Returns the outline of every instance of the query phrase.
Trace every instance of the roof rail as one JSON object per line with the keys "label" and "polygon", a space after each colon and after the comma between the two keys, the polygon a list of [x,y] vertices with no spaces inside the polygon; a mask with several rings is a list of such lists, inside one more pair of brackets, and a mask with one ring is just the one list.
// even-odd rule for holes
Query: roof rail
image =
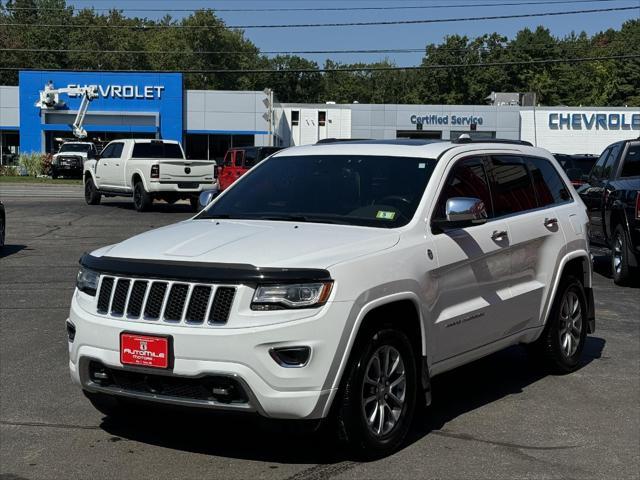
{"label": "roof rail", "polygon": [[529,146],[533,146],[531,142],[521,140],[499,139],[463,138],[459,138],[451,141],[451,143],[457,144],[478,143],[486,143],[507,144],[522,145]]}
{"label": "roof rail", "polygon": [[343,142],[368,140],[369,139],[349,138],[325,138],[320,140],[319,140],[315,143],[317,144],[325,144]]}

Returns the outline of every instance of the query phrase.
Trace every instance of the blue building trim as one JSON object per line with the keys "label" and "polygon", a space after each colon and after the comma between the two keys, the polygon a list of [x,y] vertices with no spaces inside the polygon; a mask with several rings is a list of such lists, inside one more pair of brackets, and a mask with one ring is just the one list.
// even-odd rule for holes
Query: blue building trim
{"label": "blue building trim", "polygon": [[[88,117],[93,111],[108,112],[121,115],[116,125],[89,125],[84,127],[89,131],[133,132],[158,133],[160,138],[183,141],[183,77],[181,73],[121,72],[29,71],[21,71],[19,75],[20,109],[20,148],[22,152],[41,152],[44,144],[44,132],[54,130],[69,130],[69,126],[64,124],[44,124],[40,110],[35,104],[39,98],[39,93],[49,81],[53,82],[54,88],[62,88],[72,85],[79,86],[94,85],[98,87],[98,98],[92,101],[87,112]],[[126,125],[127,114],[143,113],[157,113],[159,127]],[[66,103],[65,110],[77,110],[80,104],[81,98],[73,98],[62,94],[60,99]]]}
{"label": "blue building trim", "polygon": [[270,133],[267,131],[233,130],[188,130],[184,133],[189,134],[218,134],[239,135],[267,135]]}
{"label": "blue building trim", "polygon": [[0,130],[7,131],[19,131],[19,126],[12,126],[0,125]]}
{"label": "blue building trim", "polygon": [[[92,132],[104,132],[147,133],[156,133],[159,129],[154,126],[107,125],[84,125],[85,130]],[[72,131],[71,125],[57,124],[42,125],[42,131]]]}

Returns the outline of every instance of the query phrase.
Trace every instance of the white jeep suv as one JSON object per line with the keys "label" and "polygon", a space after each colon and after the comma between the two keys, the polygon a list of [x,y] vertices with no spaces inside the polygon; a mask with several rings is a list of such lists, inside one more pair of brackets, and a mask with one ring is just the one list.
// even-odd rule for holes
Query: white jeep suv
{"label": "white jeep suv", "polygon": [[595,327],[585,207],[566,176],[549,152],[518,141],[459,142],[388,141],[356,141],[298,147],[280,151],[254,168],[192,219],[151,231],[83,256],[67,324],[71,376],[100,411],[115,416],[139,401],[250,412],[277,419],[329,419],[341,438],[363,455],[379,457],[399,447],[407,434],[417,403],[430,403],[430,378],[514,344],[525,344],[556,372],[566,373],[578,368],[586,337]]}

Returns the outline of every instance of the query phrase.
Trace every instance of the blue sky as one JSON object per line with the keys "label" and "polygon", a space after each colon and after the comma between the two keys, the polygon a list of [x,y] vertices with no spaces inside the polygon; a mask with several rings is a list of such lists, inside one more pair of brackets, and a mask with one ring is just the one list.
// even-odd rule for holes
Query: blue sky
{"label": "blue sky", "polygon": [[[610,28],[619,28],[624,21],[640,17],[640,0],[617,0],[604,2],[576,3],[553,5],[534,5],[397,10],[389,11],[309,12],[218,12],[228,25],[249,24],[345,22],[354,21],[378,21],[496,15],[636,6],[635,10],[564,16],[433,24],[318,28],[264,29],[248,30],[244,33],[262,50],[310,50],[420,48],[429,43],[439,43],[445,35],[458,34],[472,37],[495,31],[511,38],[519,29],[541,25],[551,30],[553,35],[562,36],[583,30],[590,34]],[[334,0],[184,0],[180,1],[170,0],[68,0],[68,4],[80,7],[135,9],[140,8],[190,9],[203,8],[249,8],[328,7],[444,5],[511,2],[516,0]],[[400,65],[413,65],[419,63],[422,57],[421,53],[395,53],[391,54],[351,54],[303,55],[322,64],[327,57],[343,62],[372,61],[388,58]],[[124,11],[129,16],[162,17],[164,12],[132,11]],[[170,13],[175,17],[182,17],[185,13]]]}

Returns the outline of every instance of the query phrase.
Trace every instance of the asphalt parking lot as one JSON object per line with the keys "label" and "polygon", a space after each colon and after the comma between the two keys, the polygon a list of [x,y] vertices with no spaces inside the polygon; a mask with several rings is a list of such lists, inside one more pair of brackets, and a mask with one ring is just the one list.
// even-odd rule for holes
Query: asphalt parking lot
{"label": "asphalt parking lot", "polygon": [[329,479],[364,478],[450,478],[454,479],[571,478],[640,479],[640,289],[618,287],[607,277],[604,259],[596,256],[595,290],[597,330],[588,340],[582,368],[569,376],[547,376],[517,346],[434,379],[434,404],[417,422],[408,445],[390,458],[368,463],[353,462],[321,435],[303,435],[281,425],[265,425],[253,418],[155,412],[119,423],[103,418],[71,383],[68,373],[65,322],[80,254],[150,229],[189,218],[188,203],[157,204],[152,212],[138,214],[127,199],[109,199],[99,206],[86,206],[79,186],[49,187],[8,186],[0,183],[0,196],[7,210],[7,245],[0,255],[0,475],[1,479],[146,478],[202,479],[207,478]]}

